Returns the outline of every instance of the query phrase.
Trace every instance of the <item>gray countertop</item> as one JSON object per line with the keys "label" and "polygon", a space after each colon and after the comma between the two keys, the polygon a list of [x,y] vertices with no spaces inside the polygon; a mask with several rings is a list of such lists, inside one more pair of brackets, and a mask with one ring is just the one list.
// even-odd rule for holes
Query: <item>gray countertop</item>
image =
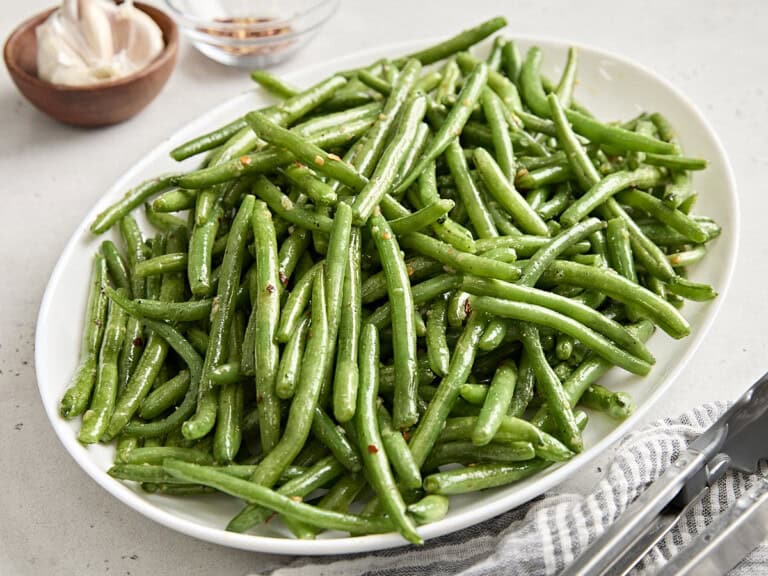
{"label": "gray countertop", "polygon": [[[0,508],[0,575],[74,574],[240,574],[268,569],[288,559],[233,550],[194,540],[152,522],[117,501],[88,478],[61,446],[46,418],[37,391],[33,362],[33,341],[37,311],[49,274],[71,233],[103,191],[160,140],[220,102],[252,86],[245,73],[214,64],[184,42],[175,73],[160,96],[141,115],[121,125],[94,131],[76,129],[55,123],[31,107],[16,90],[6,72],[0,73],[0,204],[3,213],[0,228]],[[278,73],[301,68],[344,54],[379,45],[426,36],[446,35],[500,12],[511,22],[506,33],[545,36],[591,45],[620,53],[653,69],[679,87],[702,110],[720,136],[732,162],[739,185],[743,224],[739,258],[733,284],[714,326],[689,365],[646,419],[672,415],[705,401],[734,398],[766,369],[768,312],[764,280],[768,277],[768,244],[764,239],[768,199],[764,178],[768,177],[768,75],[766,71],[768,3],[756,0],[703,2],[666,0],[626,2],[527,0],[505,3],[489,1],[346,1],[321,34],[291,61],[277,69]],[[18,22],[47,6],[50,0],[31,0],[1,3],[0,34],[4,39]],[[598,461],[565,488],[581,490],[597,480]]]}

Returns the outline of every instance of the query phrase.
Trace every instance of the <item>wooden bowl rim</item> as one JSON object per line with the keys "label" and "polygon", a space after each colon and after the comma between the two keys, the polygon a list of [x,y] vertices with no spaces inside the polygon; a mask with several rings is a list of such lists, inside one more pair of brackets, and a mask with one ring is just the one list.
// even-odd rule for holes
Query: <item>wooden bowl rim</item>
{"label": "wooden bowl rim", "polygon": [[36,75],[32,75],[19,65],[14,57],[15,53],[14,48],[20,36],[27,31],[30,27],[35,28],[51,15],[58,7],[53,7],[30,17],[13,30],[5,42],[3,52],[5,63],[12,75],[22,77],[25,81],[36,85],[41,88],[59,92],[78,92],[82,91],[93,92],[126,85],[140,80],[154,73],[163,67],[170,60],[174,60],[178,47],[178,29],[173,19],[168,14],[156,7],[140,2],[134,2],[134,6],[144,12],[157,23],[163,33],[165,44],[162,52],[147,66],[127,76],[107,81],[91,84],[75,86],[56,84],[43,80]]}

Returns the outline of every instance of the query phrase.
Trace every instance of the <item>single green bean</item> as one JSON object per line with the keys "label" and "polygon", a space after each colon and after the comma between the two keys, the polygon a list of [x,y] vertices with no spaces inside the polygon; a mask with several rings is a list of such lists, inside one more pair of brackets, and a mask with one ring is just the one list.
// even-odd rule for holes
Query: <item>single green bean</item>
{"label": "single green bean", "polygon": [[550,463],[544,460],[535,459],[530,461],[505,464],[491,463],[439,472],[426,477],[424,481],[424,487],[427,492],[445,495],[462,494],[505,485],[524,479],[546,468]]}
{"label": "single green bean", "polygon": [[123,198],[110,206],[99,214],[89,228],[93,234],[100,234],[108,230],[116,223],[146,201],[148,199],[158,193],[171,187],[173,180],[182,174],[177,173],[169,173],[144,182],[127,192]]}
{"label": "single green bean", "polygon": [[464,153],[457,137],[448,145],[445,155],[446,160],[457,187],[461,202],[466,209],[473,227],[479,238],[489,238],[499,236],[492,217],[480,192],[469,171]]}
{"label": "single green bean", "polygon": [[502,420],[508,409],[513,395],[517,380],[517,368],[513,360],[506,360],[497,369],[489,388],[472,434],[472,442],[476,445],[485,445],[491,442],[502,424]]}
{"label": "single green bean", "polygon": [[446,336],[446,301],[444,297],[439,297],[433,302],[427,314],[427,322],[426,345],[430,366],[433,372],[439,376],[444,376],[448,373],[450,360],[450,350],[448,347]]}
{"label": "single green bean", "polygon": [[362,464],[359,455],[347,437],[321,407],[315,407],[311,428],[314,435],[317,438],[324,444],[338,461],[348,470],[354,473],[362,469]]}
{"label": "single green bean", "polygon": [[309,332],[310,322],[309,316],[304,316],[301,320],[297,328],[291,336],[282,352],[276,379],[275,390],[278,397],[282,399],[286,399],[290,398],[294,395],[296,386],[300,377],[301,363],[304,349]]}
{"label": "single green bean", "polygon": [[291,98],[297,96],[301,91],[285,83],[277,77],[265,70],[255,70],[251,72],[251,79],[269,92],[282,98]]}

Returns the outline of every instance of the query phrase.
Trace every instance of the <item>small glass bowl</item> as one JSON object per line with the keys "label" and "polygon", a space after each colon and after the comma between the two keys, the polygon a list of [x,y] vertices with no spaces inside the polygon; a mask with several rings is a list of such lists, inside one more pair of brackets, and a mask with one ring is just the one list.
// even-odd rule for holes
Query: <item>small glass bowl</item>
{"label": "small glass bowl", "polygon": [[214,60],[227,65],[248,68],[262,68],[277,64],[291,56],[308,41],[333,14],[340,0],[165,0],[183,32],[203,54]]}

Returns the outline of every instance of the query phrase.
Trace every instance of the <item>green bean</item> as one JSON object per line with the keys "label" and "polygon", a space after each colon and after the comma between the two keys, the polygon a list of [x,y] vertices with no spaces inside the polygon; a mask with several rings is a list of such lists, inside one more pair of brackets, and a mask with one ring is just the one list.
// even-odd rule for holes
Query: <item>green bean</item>
{"label": "green bean", "polygon": [[212,459],[210,454],[197,448],[190,448],[159,446],[146,447],[136,448],[129,453],[125,460],[125,464],[136,465],[158,465],[162,464],[164,459],[171,458],[181,461],[198,464],[212,464]]}
{"label": "green bean", "polygon": [[[288,151],[276,148],[266,148],[251,154],[247,154],[226,162],[177,176],[172,180],[180,187],[191,189],[207,188],[214,185],[232,181],[244,176],[262,174],[295,161],[296,157]],[[309,144],[323,148],[329,148],[346,144],[356,139],[372,125],[373,117],[364,117],[350,122],[340,127],[335,127],[303,135],[296,127],[297,137],[305,138]]]}
{"label": "green bean", "polygon": [[190,386],[191,379],[189,370],[182,370],[177,375],[158,386],[141,402],[138,413],[141,418],[145,420],[150,420],[156,418],[169,409],[177,405],[185,396]]}
{"label": "green bean", "polygon": [[491,463],[439,472],[426,477],[424,481],[425,490],[429,493],[448,495],[468,493],[509,484],[526,478],[547,467],[550,463],[543,460],[535,459],[530,461],[505,464]]}
{"label": "green bean", "polygon": [[211,264],[214,243],[219,225],[219,217],[211,217],[204,224],[195,226],[190,237],[187,273],[191,291],[194,296],[205,296],[212,289]]}
{"label": "green bean", "polygon": [[530,361],[529,356],[523,348],[521,353],[518,368],[518,378],[508,412],[509,416],[521,417],[524,413],[534,396],[534,390],[535,378]]}
{"label": "green bean", "polygon": [[157,212],[176,212],[190,209],[195,206],[197,195],[196,191],[187,190],[176,188],[163,193],[154,200],[151,204],[152,211]]}
{"label": "green bean", "polygon": [[96,381],[98,368],[98,356],[101,345],[106,324],[108,298],[102,288],[108,281],[108,273],[105,260],[102,254],[97,253],[94,257],[91,275],[89,282],[89,290],[81,348],[81,362],[76,370],[69,387],[61,399],[60,412],[64,418],[72,418],[81,414],[87,409],[90,397]]}
{"label": "green bean", "polygon": [[311,231],[318,230],[324,232],[330,232],[332,225],[332,220],[326,216],[321,215],[299,206],[292,202],[289,197],[282,193],[279,188],[262,175],[256,181],[254,188],[254,193],[269,205],[270,209],[276,214],[292,224]]}
{"label": "green bean", "polygon": [[[516,86],[507,78],[502,74],[494,70],[489,70],[487,83],[489,88],[495,92],[503,102],[505,109],[517,111],[522,109],[522,104]],[[457,62],[464,73],[469,73],[473,67],[477,65],[478,60],[465,51],[457,55]]]}
{"label": "green bean", "polygon": [[114,244],[111,240],[104,240],[101,245],[101,251],[104,257],[107,267],[108,272],[115,286],[124,290],[129,294],[131,293],[131,284],[128,277],[128,270],[124,259]]}
{"label": "green bean", "polygon": [[292,183],[305,193],[315,203],[321,205],[334,205],[338,200],[336,192],[327,184],[316,176],[312,170],[303,164],[296,162],[287,167],[282,170],[282,174]]}
{"label": "green bean", "polygon": [[[514,249],[520,258],[526,258],[532,256],[539,250],[549,245],[553,240],[547,237],[526,235],[510,235],[497,238],[477,241],[476,245],[479,253],[484,253],[489,250],[506,247]],[[585,242],[578,242],[568,247],[563,253],[564,255],[571,256],[575,254],[584,253],[590,251],[590,245]]]}
{"label": "green bean", "polygon": [[[656,220],[639,223],[638,227],[651,242],[660,246],[679,246],[687,243],[688,241],[683,235]],[[709,219],[693,216],[700,228],[706,231],[710,240],[716,238],[721,232],[721,227]]]}
{"label": "green bean", "polygon": [[370,229],[386,276],[393,329],[393,336],[395,367],[395,398],[393,410],[393,419],[396,427],[405,428],[414,424],[418,419],[416,404],[417,385],[415,376],[416,358],[416,336],[414,322],[414,302],[404,261],[400,255],[400,249],[397,241],[388,224],[381,214],[374,214],[369,220]]}
{"label": "green bean", "polygon": [[557,139],[561,147],[565,151],[570,169],[582,190],[589,190],[599,178],[599,174],[586,152],[574,133],[568,121],[566,112],[555,94],[550,94],[547,98],[547,104],[556,129]]}
{"label": "green bean", "polygon": [[[471,305],[469,302],[469,294],[460,290],[455,290],[448,299],[446,313],[448,325],[454,328],[461,327],[471,312]],[[450,280],[455,279],[451,276],[449,276]]]}
{"label": "green bean", "polygon": [[510,404],[514,391],[517,379],[517,368],[513,361],[507,360],[499,366],[495,373],[472,434],[472,442],[477,445],[486,445],[493,439],[502,424],[502,420]]}
{"label": "green bean", "polygon": [[500,262],[472,254],[457,251],[450,245],[420,233],[413,233],[401,237],[400,242],[403,246],[435,260],[458,271],[511,281],[516,279],[520,276],[519,267],[508,263]]}
{"label": "green bean", "polygon": [[385,407],[379,402],[377,410],[378,421],[383,447],[390,462],[399,479],[399,483],[406,488],[412,489],[421,488],[421,474],[418,466],[415,462],[406,441],[401,432],[396,430],[392,425],[391,417]]}
{"label": "green bean", "polygon": [[706,301],[711,300],[717,297],[717,293],[712,286],[705,284],[693,282],[679,276],[675,276],[667,285],[667,290],[672,293],[687,299],[697,301]]}
{"label": "green bean", "polygon": [[[448,217],[444,221],[432,224],[432,230],[437,238],[453,246],[463,252],[475,253],[474,241],[471,233],[463,227]],[[419,177],[418,184],[418,196],[420,204],[424,206],[441,200],[437,189],[435,169],[435,162],[430,162]]]}
{"label": "green bean", "polygon": [[456,88],[461,72],[455,60],[451,59],[446,62],[442,69],[442,76],[441,81],[437,88],[434,98],[438,104],[447,104],[448,100],[455,96]]}
{"label": "green bean", "polygon": [[221,364],[211,369],[209,373],[211,384],[215,386],[224,386],[236,383],[240,380],[241,374],[239,361],[234,361],[223,364]]}
{"label": "green bean", "polygon": [[[119,224],[121,236],[126,248],[131,288],[131,295],[135,298],[140,298],[145,295],[146,283],[144,279],[137,276],[135,272],[136,266],[146,258],[143,236],[139,227],[134,218],[129,215],[120,220]],[[118,373],[119,377],[118,388],[118,394],[123,389],[134,370],[143,346],[143,328],[141,324],[136,318],[129,316],[126,325],[126,332],[120,357]]]}
{"label": "green bean", "polygon": [[170,233],[176,232],[178,230],[188,230],[188,222],[180,217],[171,214],[159,212],[155,212],[152,208],[150,204],[145,204],[145,215],[147,220],[154,228],[163,232]]}
{"label": "green bean", "polygon": [[391,92],[392,87],[388,81],[377,76],[366,70],[362,70],[357,74],[357,78],[367,86],[375,90],[384,96],[388,96]]}
{"label": "green bean", "polygon": [[413,213],[406,216],[389,221],[390,226],[396,235],[400,235],[421,230],[439,221],[444,219],[446,214],[454,207],[455,203],[451,200],[440,200],[436,202],[428,205]]}
{"label": "green bean", "polygon": [[489,67],[489,70],[498,71],[501,65],[502,51],[505,41],[502,37],[497,36],[494,41],[491,47],[491,50],[486,60]]}
{"label": "green bean", "polygon": [[671,154],[670,155],[646,153],[644,160],[645,164],[664,167],[677,170],[704,170],[707,166],[707,161],[699,158],[694,158]]}
{"label": "green bean", "polygon": [[444,376],[448,373],[450,360],[450,352],[446,338],[446,301],[444,297],[439,297],[433,302],[427,314],[427,322],[426,345],[430,366],[433,372],[440,376]]}
{"label": "green bean", "polygon": [[[328,318],[329,337],[330,347],[334,349],[341,316],[340,308],[343,295],[344,281],[348,261],[353,215],[353,209],[347,203],[340,203],[337,209],[333,220],[325,266],[325,285],[326,307]],[[333,358],[334,353],[330,352],[329,359]]]}
{"label": "green bean", "polygon": [[110,206],[99,214],[89,228],[93,234],[101,234],[109,229],[116,223],[146,201],[149,198],[158,193],[171,187],[174,179],[181,175],[177,173],[169,173],[144,182],[127,192],[123,198]]}
{"label": "green bean", "polygon": [[571,407],[562,385],[547,362],[542,348],[538,329],[530,324],[523,324],[521,328],[521,335],[524,347],[529,357],[531,367],[535,375],[538,388],[549,404],[552,417],[566,446],[575,452],[580,452],[583,447],[583,441]]}
{"label": "green bean", "polygon": [[558,260],[553,263],[543,277],[550,281],[574,285],[589,289],[596,289],[603,292],[615,300],[642,310],[642,313],[674,338],[681,338],[690,333],[690,326],[674,307],[648,290],[634,283],[611,271],[565,261]]}
{"label": "green bean", "polygon": [[488,393],[489,386],[485,384],[468,383],[461,386],[460,391],[460,396],[470,404],[476,406],[482,406]]}
{"label": "green bean", "polygon": [[532,112],[540,117],[549,118],[550,112],[546,95],[543,87],[541,83],[540,68],[542,56],[540,48],[534,46],[529,49],[524,60],[520,72],[519,82],[523,99]]}
{"label": "green bean", "polygon": [[[409,291],[413,300],[414,305],[422,304],[431,300],[457,287],[460,282],[460,276],[453,274],[441,274],[423,282],[415,285]],[[379,307],[368,317],[366,321],[381,329],[389,325],[392,318],[393,303],[391,299]]]}
{"label": "green bean", "polygon": [[334,422],[322,408],[315,406],[313,417],[311,428],[312,432],[329,450],[338,461],[348,470],[354,473],[362,469],[362,464],[357,452],[350,442],[346,435],[341,432]]}
{"label": "green bean", "polygon": [[576,48],[570,46],[568,53],[566,64],[559,82],[556,89],[556,96],[564,108],[569,108],[571,103],[572,95],[576,82],[576,73],[578,65],[578,52]]}
{"label": "green bean", "polygon": [[570,167],[557,164],[530,171],[526,169],[518,170],[515,179],[515,185],[522,189],[533,189],[552,184],[556,184],[572,180],[573,175]]}
{"label": "green bean", "polygon": [[[311,331],[303,357],[300,378],[290,409],[284,432],[277,443],[273,445],[250,480],[254,483],[269,487],[275,483],[284,469],[291,463],[301,450],[307,439],[323,381],[323,368],[326,361],[329,334],[326,307],[324,270],[321,266],[314,278],[312,300],[312,320]],[[280,413],[278,404],[276,410],[278,433]],[[260,428],[264,429],[264,420],[260,411]],[[260,372],[262,364],[257,362]]]}
{"label": "green bean", "polygon": [[508,40],[502,50],[502,61],[504,72],[511,81],[517,83],[521,65],[522,58],[519,49],[514,40]]}
{"label": "green bean", "polygon": [[451,361],[449,372],[442,380],[435,396],[430,402],[427,411],[423,415],[409,443],[411,451],[417,464],[422,466],[435,443],[441,428],[458,396],[460,386],[466,382],[476,355],[477,345],[487,323],[487,319],[481,313],[473,311],[469,318],[460,338],[456,345]]}
{"label": "green bean", "polygon": [[582,406],[605,413],[614,419],[623,420],[630,416],[634,409],[634,403],[630,395],[622,392],[613,392],[597,384],[593,384],[584,392],[579,401]]}
{"label": "green bean", "polygon": [[302,315],[309,302],[316,274],[321,266],[321,262],[313,266],[309,271],[299,278],[289,295],[282,309],[278,328],[275,337],[278,342],[284,343],[288,341],[297,328],[301,320]]}
{"label": "green bean", "polygon": [[[414,543],[422,543],[421,539],[417,533],[412,519],[407,515],[406,506],[393,478],[386,452],[383,445],[376,414],[376,399],[378,391],[379,369],[378,371],[379,353],[378,332],[374,326],[367,324],[363,327],[360,342],[360,372],[358,402],[354,419],[363,463],[369,481],[397,529],[405,538]],[[375,215],[371,221],[377,220]],[[397,393],[397,382],[395,392]]]}
{"label": "green bean", "polygon": [[595,218],[591,218],[560,233],[548,244],[540,248],[534,253],[519,282],[522,286],[534,286],[553,261],[568,248],[593,233],[605,227],[605,223]]}
{"label": "green bean", "polygon": [[[386,519],[364,518],[317,508],[260,485],[228,475],[215,469],[171,459],[167,459],[163,464],[164,470],[181,479],[206,485],[256,505],[263,506],[285,515],[299,518],[304,522],[324,528],[329,528],[362,533],[374,533],[385,532],[391,529],[391,523]],[[229,530],[242,531],[230,523]]]}
{"label": "green bean", "polygon": [[[431,135],[430,126],[422,121],[417,127],[416,134],[410,146],[405,154],[398,170],[398,176],[395,182],[399,184],[402,177],[408,173],[419,159]],[[399,195],[398,200],[402,197]]]}
{"label": "green bean", "polygon": [[513,150],[506,121],[503,112],[503,104],[499,98],[490,88],[485,88],[481,97],[482,106],[490,128],[493,140],[496,159],[504,175],[509,181],[514,177],[515,171],[515,162]]}
{"label": "green bean", "polygon": [[299,90],[285,83],[274,75],[265,70],[255,70],[251,72],[251,79],[269,92],[282,98],[291,98],[297,96],[300,92]]}
{"label": "green bean", "polygon": [[424,97],[416,96],[408,99],[400,113],[400,120],[396,131],[392,136],[390,143],[384,150],[369,181],[359,193],[352,205],[356,222],[365,223],[375,207],[384,195],[394,183],[403,160],[414,138],[426,110],[426,101]]}
{"label": "green bean", "polygon": [[707,251],[705,245],[698,245],[690,249],[668,254],[667,258],[672,266],[678,268],[684,268],[698,262],[703,259]]}
{"label": "green bean", "polygon": [[227,142],[233,136],[248,125],[243,118],[238,118],[233,121],[213,131],[190,140],[171,150],[170,155],[175,161],[181,161],[187,158],[212,149]]}
{"label": "green bean", "polygon": [[343,162],[335,156],[331,156],[318,146],[303,139],[294,133],[280,126],[263,114],[256,112],[249,112],[246,116],[247,121],[256,134],[271,144],[287,149],[299,160],[308,165],[312,165],[314,169],[351,187],[356,190],[361,190],[367,183],[367,179],[359,174],[355,169]]}
{"label": "green bean", "polygon": [[280,283],[283,287],[287,286],[300,259],[307,249],[310,241],[310,233],[304,229],[296,227],[290,234],[280,247],[278,254],[278,266]]}
{"label": "green bean", "polygon": [[309,316],[304,316],[301,320],[297,328],[291,336],[282,353],[276,379],[275,390],[278,397],[282,399],[286,399],[291,398],[294,394],[296,386],[300,377],[301,365],[301,361],[309,330],[310,324],[310,320]]}
{"label": "green bean", "polygon": [[436,70],[432,70],[425,73],[420,77],[413,90],[428,94],[438,86],[442,78],[442,76],[440,72]]}
{"label": "green bean", "polygon": [[216,419],[218,390],[213,387],[210,377],[211,369],[223,363],[227,355],[227,345],[230,332],[237,290],[239,286],[248,229],[256,201],[253,196],[247,195],[243,200],[231,227],[222,265],[222,272],[217,288],[216,305],[212,307],[208,347],[206,352],[198,394],[198,400],[195,415],[183,424],[182,431],[186,439],[201,439],[213,428]]}
{"label": "green bean", "polygon": [[648,361],[639,358],[621,349],[598,333],[569,317],[540,306],[519,302],[514,302],[486,296],[480,296],[472,298],[472,306],[487,313],[526,322],[533,322],[565,333],[580,341],[601,356],[630,372],[643,375],[647,374],[651,367]]}
{"label": "green bean", "polygon": [[513,217],[515,222],[523,231],[534,234],[547,236],[548,232],[546,225],[531,206],[524,200],[505,177],[501,169],[490,154],[482,148],[476,148],[474,158],[479,173],[489,192]]}
{"label": "green bean", "polygon": [[432,160],[436,159],[460,133],[479,98],[483,88],[486,84],[488,73],[487,65],[481,61],[467,78],[462,89],[457,98],[457,104],[452,107],[445,120],[425,150],[420,160],[394,191],[395,195],[407,189]]}
{"label": "green bean", "polygon": [[466,159],[458,139],[454,139],[447,147],[445,157],[449,168],[456,184],[462,203],[466,209],[473,227],[480,238],[488,238],[498,236],[498,232],[477,186],[473,180],[469,172]]}
{"label": "green bean", "polygon": [[647,237],[636,223],[614,198],[609,198],[599,209],[600,215],[606,220],[619,217],[625,221],[630,235],[630,240],[635,257],[652,275],[666,282],[675,275],[675,274],[663,251]]}
{"label": "green bean", "polygon": [[279,275],[277,242],[271,214],[263,201],[255,201],[251,220],[256,248],[256,268],[255,341],[256,391],[258,400],[261,442],[264,452],[269,452],[278,443],[280,432],[280,418],[279,401],[275,390],[279,359],[279,351],[275,337],[280,317]]}
{"label": "green bean", "polygon": [[89,408],[83,415],[82,425],[78,434],[78,439],[81,443],[88,444],[98,442],[104,433],[110,420],[116,402],[118,383],[118,357],[125,334],[126,315],[120,307],[111,302],[109,306],[106,325],[100,348],[96,382]]}
{"label": "green bean", "polygon": [[617,195],[618,201],[635,208],[642,210],[678,232],[688,239],[696,243],[702,243],[708,241],[709,237],[708,233],[700,227],[698,223],[681,211],[670,207],[660,200],[647,193],[636,190],[625,190]]}
{"label": "green bean", "polygon": [[361,229],[354,227],[350,233],[349,252],[346,262],[339,328],[335,376],[333,382],[333,410],[336,420],[341,423],[349,422],[353,417],[356,409],[358,388],[358,344],[361,327],[362,306],[361,301]]}
{"label": "green bean", "polygon": [[134,273],[138,277],[143,278],[152,275],[160,275],[169,273],[185,271],[188,265],[188,255],[183,251],[178,253],[171,253],[148,259],[138,263],[135,268]]}
{"label": "green bean", "polygon": [[441,520],[447,515],[450,503],[448,498],[435,494],[431,494],[424,497],[418,501],[408,505],[407,510],[414,518],[418,525],[427,524]]}
{"label": "green bean", "polygon": [[582,196],[573,203],[560,217],[560,221],[567,226],[572,226],[584,218],[593,210],[609,198],[630,187],[649,187],[658,184],[661,178],[660,172],[656,168],[642,167],[632,171],[619,171],[608,175],[595,184]]}
{"label": "green bean", "polygon": [[[129,422],[122,431],[126,436],[144,437],[150,438],[162,436],[179,427],[195,410],[200,379],[202,372],[203,362],[189,342],[185,339],[172,327],[164,323],[146,319],[142,319],[143,323],[155,334],[164,339],[187,364],[190,374],[190,384],[183,401],[172,414],[162,420],[146,423]],[[114,301],[123,308],[125,299],[120,300],[113,297]]]}
{"label": "green bean", "polygon": [[415,59],[419,61],[424,65],[428,65],[465,50],[481,41],[506,25],[506,19],[502,17],[495,17],[472,28],[465,30],[453,37],[438,44],[400,58],[392,62],[399,67],[409,59]]}
{"label": "green bean", "polygon": [[471,464],[490,462],[506,463],[531,460],[536,456],[533,444],[526,442],[509,442],[501,444],[491,443],[482,446],[478,446],[471,442],[465,441],[457,441],[453,442],[436,444],[424,466],[427,470],[433,470],[443,465],[456,463]]}
{"label": "green bean", "polygon": [[244,390],[240,383],[235,382],[223,386],[219,392],[216,426],[214,433],[213,450],[214,459],[218,462],[232,462],[239,451],[242,439],[241,418],[242,420]]}

